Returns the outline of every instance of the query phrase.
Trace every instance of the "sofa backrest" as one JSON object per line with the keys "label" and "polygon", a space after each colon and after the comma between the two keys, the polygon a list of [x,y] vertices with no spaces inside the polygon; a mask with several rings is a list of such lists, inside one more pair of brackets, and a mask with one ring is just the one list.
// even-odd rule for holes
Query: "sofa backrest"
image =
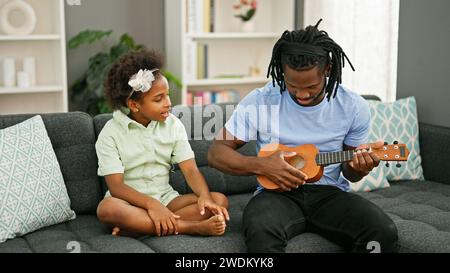
{"label": "sofa backrest", "polygon": [[[79,112],[70,112],[72,113],[41,114],[49,137],[58,160],[69,196],[71,201],[71,208],[78,214],[86,214],[95,213],[97,206],[101,199],[101,191],[97,174],[97,159],[94,146],[95,142],[95,136],[92,118],[87,114]],[[0,129],[6,128],[22,122],[34,116],[30,114],[24,115],[8,115],[0,116]]]}
{"label": "sofa backrest", "polygon": [[[222,115],[217,115],[202,117],[203,113],[212,107],[217,110],[218,108],[225,109],[225,105],[214,105],[212,106],[197,106],[193,107],[175,106],[172,112],[175,116],[179,117],[183,123],[190,138],[189,142],[192,148],[195,153],[197,165],[204,176],[208,184],[211,191],[217,191],[228,195],[251,192],[255,190],[257,182],[255,176],[232,176],[221,172],[208,166],[207,155],[208,151],[215,133],[221,129],[220,125],[212,131],[203,136],[203,126],[208,122],[222,124],[227,118],[224,111]],[[183,194],[192,192],[186,182],[182,173],[176,164],[170,175],[170,182],[174,189]],[[103,114],[94,117],[94,125],[97,137],[108,120],[112,119],[112,114]],[[251,142],[241,148],[240,152],[249,155],[256,155],[255,143]],[[105,193],[106,185],[102,181],[102,188]]]}

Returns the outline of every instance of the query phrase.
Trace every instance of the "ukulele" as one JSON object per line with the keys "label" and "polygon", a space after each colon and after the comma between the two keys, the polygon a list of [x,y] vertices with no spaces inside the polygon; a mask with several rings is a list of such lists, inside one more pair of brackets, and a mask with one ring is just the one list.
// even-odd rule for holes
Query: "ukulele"
{"label": "ukulele", "polygon": [[[336,152],[320,153],[316,146],[312,144],[301,145],[296,147],[288,147],[282,144],[273,143],[263,146],[258,154],[258,157],[267,157],[279,151],[290,152],[296,152],[295,156],[285,159],[290,165],[306,174],[309,179],[305,183],[313,183],[318,181],[323,176],[324,166],[346,162],[353,160],[353,156],[358,150],[352,150]],[[399,161],[406,161],[409,155],[409,151],[406,144],[400,144],[395,141],[393,145],[388,145],[386,142],[381,148],[370,148],[369,152],[372,151],[383,161],[397,161],[397,167],[401,167]],[[269,190],[279,190],[280,187],[276,183],[269,180],[266,176],[258,175],[257,179],[261,186]],[[385,165],[389,167],[389,162]]]}

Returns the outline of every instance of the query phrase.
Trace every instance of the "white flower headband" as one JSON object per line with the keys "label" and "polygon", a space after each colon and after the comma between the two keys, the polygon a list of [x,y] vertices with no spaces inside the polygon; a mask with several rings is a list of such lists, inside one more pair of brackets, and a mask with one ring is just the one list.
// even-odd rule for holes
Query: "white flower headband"
{"label": "white flower headband", "polygon": [[134,92],[143,92],[143,93],[147,92],[151,89],[153,81],[155,81],[155,77],[153,73],[159,70],[160,69],[144,70],[140,69],[139,72],[131,77],[129,83],[128,81],[128,85],[132,87],[132,91],[128,97],[128,99],[131,97]]}

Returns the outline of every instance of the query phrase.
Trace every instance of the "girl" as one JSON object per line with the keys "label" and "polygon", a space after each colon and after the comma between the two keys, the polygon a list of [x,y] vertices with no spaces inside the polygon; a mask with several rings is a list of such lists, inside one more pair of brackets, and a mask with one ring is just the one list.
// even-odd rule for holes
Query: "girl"
{"label": "girl", "polygon": [[[109,121],[99,135],[96,146],[99,163],[98,175],[104,176],[109,190],[96,211],[100,221],[113,227],[113,235],[128,233],[147,234],[161,236],[181,234],[216,236],[224,234],[226,226],[225,219],[229,220],[227,197],[220,193],[210,192],[204,178],[198,169],[183,124],[170,113],[171,106],[168,82],[161,72],[163,61],[161,56],[154,52],[145,50],[126,54],[113,65],[108,74],[105,84],[105,96],[114,110],[113,119]],[[181,195],[169,185],[169,173],[172,163],[177,163],[194,193]]]}

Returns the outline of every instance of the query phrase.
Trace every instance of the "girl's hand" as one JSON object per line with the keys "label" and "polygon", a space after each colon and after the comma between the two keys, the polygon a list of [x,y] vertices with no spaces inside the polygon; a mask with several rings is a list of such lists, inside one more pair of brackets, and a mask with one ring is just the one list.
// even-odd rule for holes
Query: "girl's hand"
{"label": "girl's hand", "polygon": [[180,219],[180,216],[176,215],[163,205],[159,203],[158,205],[155,205],[148,209],[148,214],[155,226],[157,236],[178,235],[178,225],[176,219]]}
{"label": "girl's hand", "polygon": [[208,194],[207,196],[203,195],[198,198],[198,205],[200,212],[201,216],[205,214],[205,208],[209,209],[214,215],[222,215],[228,222],[230,219],[230,217],[226,208],[218,205],[214,202],[210,195]]}

